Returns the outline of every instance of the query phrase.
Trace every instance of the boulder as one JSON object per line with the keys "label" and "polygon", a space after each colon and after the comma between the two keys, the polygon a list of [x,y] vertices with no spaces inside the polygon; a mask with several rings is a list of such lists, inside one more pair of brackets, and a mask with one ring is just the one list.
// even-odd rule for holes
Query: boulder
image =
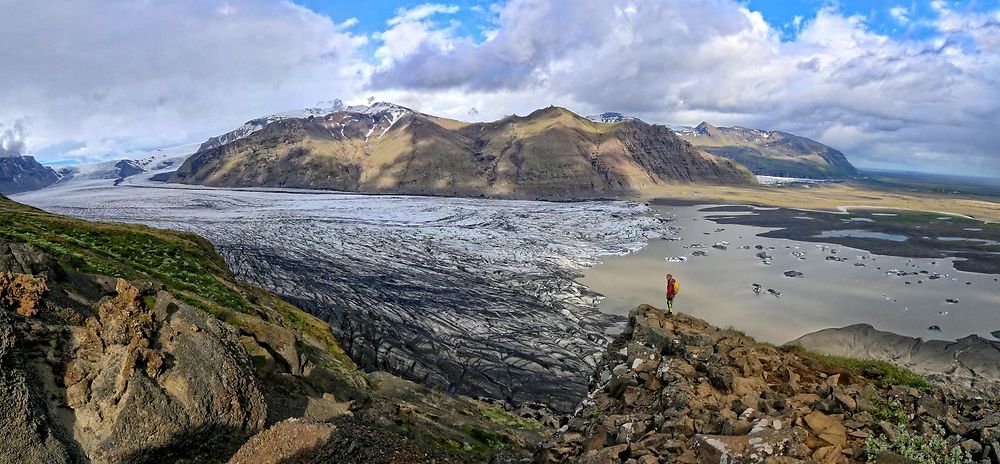
{"label": "boulder", "polygon": [[97,315],[88,319],[83,340],[67,368],[64,380],[69,391],[78,392],[69,399],[75,412],[80,441],[88,456],[102,462],[129,462],[169,450],[196,450],[211,447],[232,447],[263,427],[267,410],[251,361],[235,330],[201,310],[182,304],[160,325],[141,299],[139,290],[127,281],[118,280],[115,296],[101,301]]}
{"label": "boulder", "polygon": [[295,419],[290,419],[279,423],[266,430],[255,435],[243,445],[229,461],[229,464],[279,464],[290,461],[327,443],[337,427],[331,424],[303,422]]}
{"label": "boulder", "polygon": [[847,433],[846,429],[838,419],[818,411],[814,411],[803,418],[812,431],[818,435],[820,439],[831,445],[842,448],[847,445]]}
{"label": "boulder", "polygon": [[802,429],[783,429],[781,430],[767,430],[754,434],[739,436],[711,435],[696,435],[692,440],[692,448],[698,462],[727,463],[731,464],[750,463],[759,463],[770,457],[786,456],[798,459],[808,458],[808,450],[801,445],[804,437]]}
{"label": "boulder", "polygon": [[621,458],[627,451],[629,447],[627,444],[622,444],[588,452],[579,458],[578,464],[617,464],[623,461]]}

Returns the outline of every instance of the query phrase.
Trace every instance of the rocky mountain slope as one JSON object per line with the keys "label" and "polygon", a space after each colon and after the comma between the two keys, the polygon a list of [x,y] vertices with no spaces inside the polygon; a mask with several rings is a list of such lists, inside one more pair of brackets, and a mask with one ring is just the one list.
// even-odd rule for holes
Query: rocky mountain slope
{"label": "rocky mountain slope", "polygon": [[[312,448],[329,450],[343,462],[368,462],[380,452],[394,452],[393,462],[480,462],[502,454],[513,459],[540,438],[541,424],[517,417],[492,405],[431,390],[390,376],[365,376],[344,353],[326,324],[263,290],[236,281],[208,242],[193,235],[138,226],[86,222],[41,212],[0,197],[0,398],[0,462],[84,462],[107,463],[170,462],[287,462]],[[292,430],[293,437],[310,433],[311,440],[286,440],[278,446],[270,439]],[[254,451],[269,446],[270,454]]]}
{"label": "rocky mountain slope", "polygon": [[593,377],[591,393],[564,428],[538,450],[537,463],[649,463],[868,462],[1000,462],[1000,394],[994,390],[963,390],[931,385],[917,375],[889,364],[815,355],[794,347],[781,348],[760,344],[735,331],[715,328],[700,320],[679,314],[670,316],[646,304],[633,310],[627,330],[607,349],[603,363]]}
{"label": "rocky mountain slope", "polygon": [[678,135],[683,139],[715,155],[734,160],[744,165],[757,175],[827,179],[845,178],[857,175],[857,171],[841,152],[813,140],[784,132],[749,129],[741,127],[719,127],[703,122],[696,127],[678,128]]}
{"label": "rocky mountain slope", "polygon": [[14,156],[12,157],[0,157],[0,194],[11,194],[35,190],[49,186],[59,181],[60,177],[54,170],[39,163],[31,156]]}
{"label": "rocky mountain slope", "polygon": [[633,193],[675,182],[707,182],[721,184],[754,184],[751,173],[733,161],[715,157],[680,140],[667,128],[632,119],[610,124],[594,122],[561,108],[551,107],[534,112],[526,117],[511,116],[495,122],[470,124],[427,115],[392,104],[378,103],[369,107],[350,107],[322,116],[268,118],[249,125],[243,131],[207,141],[174,175],[172,182],[232,187],[252,186],[321,188],[345,191],[541,199],[565,199]]}

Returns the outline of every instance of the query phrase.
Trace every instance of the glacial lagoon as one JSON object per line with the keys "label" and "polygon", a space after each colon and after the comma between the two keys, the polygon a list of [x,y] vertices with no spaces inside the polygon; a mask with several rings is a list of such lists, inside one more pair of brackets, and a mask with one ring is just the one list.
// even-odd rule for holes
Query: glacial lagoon
{"label": "glacial lagoon", "polygon": [[[673,218],[671,234],[628,256],[602,258],[603,264],[589,270],[580,282],[606,297],[598,308],[612,314],[624,314],[643,301],[664,306],[663,278],[669,271],[682,283],[674,308],[722,327],[735,327],[763,341],[781,344],[817,330],[867,322],[878,329],[924,339],[953,340],[974,334],[993,340],[1000,325],[1000,275],[956,271],[952,258],[912,258],[883,255],[848,246],[759,236],[777,229],[728,223],[727,219],[751,213],[727,211],[722,216],[708,206],[654,206],[657,215]],[[901,242],[907,238],[903,235],[860,230],[838,230],[820,234],[828,238],[847,237]],[[826,212],[799,212],[797,220],[808,221]],[[801,277],[786,277],[786,271],[800,271]],[[668,262],[668,258],[687,257],[683,262]],[[759,294],[752,289],[755,282],[763,287]],[[757,255],[762,252],[771,257],[766,262]],[[712,246],[725,241],[725,250]],[[766,292],[773,288],[780,296]],[[927,330],[934,325],[941,330]]]}

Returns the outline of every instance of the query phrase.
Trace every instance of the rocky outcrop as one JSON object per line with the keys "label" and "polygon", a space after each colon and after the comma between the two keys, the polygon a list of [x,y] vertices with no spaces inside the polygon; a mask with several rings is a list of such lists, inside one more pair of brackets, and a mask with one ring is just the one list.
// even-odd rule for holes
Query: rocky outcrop
{"label": "rocky outcrop", "polygon": [[[173,297],[160,283],[107,278],[63,269],[45,253],[29,245],[0,242],[0,393],[6,399],[0,409],[0,462],[145,462],[184,459],[212,462],[229,455],[251,435],[263,429],[274,415],[268,404],[293,402],[298,395],[266,385],[272,379],[256,365],[251,352],[264,351],[276,339],[262,319],[243,329]],[[304,359],[303,340],[292,335],[291,348],[282,346],[284,355]],[[314,375],[323,370],[313,365],[294,374],[285,368],[288,386],[307,371]],[[313,403],[338,404],[338,398],[328,394]],[[327,406],[327,418],[350,409]]]}
{"label": "rocky outcrop", "polygon": [[315,454],[318,449],[330,441],[337,427],[329,423],[312,423],[291,419],[275,425],[267,430],[256,435],[242,446],[238,452],[230,459],[229,464],[276,464],[287,463],[289,460]]}
{"label": "rocky outcrop", "polygon": [[206,142],[198,153],[187,159],[172,178],[173,182],[224,187],[293,187],[404,194],[562,200],[642,193],[681,181],[747,185],[756,183],[751,173],[738,163],[711,155],[678,138],[669,128],[630,119],[608,124],[594,122],[561,108],[551,107],[535,111],[526,117],[512,116],[489,123],[467,123],[435,117],[387,103],[379,103],[370,107],[352,107],[327,114],[296,118],[262,119],[248,126],[247,133]]}
{"label": "rocky outcrop", "polygon": [[818,353],[855,358],[884,360],[893,362],[950,385],[1000,394],[1000,342],[972,336],[955,341],[926,340],[878,330],[867,324],[858,324],[845,327],[826,329],[805,335],[790,343]]}
{"label": "rocky outcrop", "polygon": [[604,361],[592,381],[592,391],[558,435],[538,448],[537,461],[549,463],[578,462],[605,463],[723,462],[732,463],[769,462],[863,462],[869,458],[866,442],[875,437],[894,436],[905,430],[931,435],[945,434],[947,446],[967,451],[975,462],[997,462],[991,453],[1000,421],[996,400],[936,387],[923,389],[891,384],[882,373],[835,366],[803,351],[760,344],[735,331],[715,328],[700,320],[683,315],[666,316],[661,310],[645,305],[632,311],[627,329],[605,354]]}
{"label": "rocky outcrop", "polygon": [[63,379],[66,389],[66,403],[75,413],[75,434],[92,459],[108,462],[129,462],[189,452],[194,449],[227,449],[264,427],[267,411],[259,380],[255,377],[253,363],[235,330],[201,310],[177,302],[166,292],[156,293],[155,306],[143,301],[141,291],[127,281],[118,279],[114,296],[99,302],[97,314],[86,319],[80,344],[72,351]]}

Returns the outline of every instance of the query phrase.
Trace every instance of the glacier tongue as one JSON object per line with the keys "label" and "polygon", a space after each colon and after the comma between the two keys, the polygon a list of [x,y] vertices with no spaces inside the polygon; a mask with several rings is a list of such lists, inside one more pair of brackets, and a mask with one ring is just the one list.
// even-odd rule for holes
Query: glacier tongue
{"label": "glacier tongue", "polygon": [[597,312],[596,304],[601,297],[575,281],[586,267],[596,264],[601,255],[623,254],[645,246],[647,239],[665,234],[667,225],[646,214],[646,205],[612,201],[565,203],[362,195],[174,187],[113,187],[106,183],[71,189],[49,189],[18,197],[20,201],[48,210],[95,220],[132,222],[199,233],[213,243],[240,278],[269,289],[328,321],[353,358],[368,370],[390,370],[408,378],[470,394],[519,401],[542,401],[566,412],[586,394],[589,374],[607,339],[606,330],[622,318]]}

